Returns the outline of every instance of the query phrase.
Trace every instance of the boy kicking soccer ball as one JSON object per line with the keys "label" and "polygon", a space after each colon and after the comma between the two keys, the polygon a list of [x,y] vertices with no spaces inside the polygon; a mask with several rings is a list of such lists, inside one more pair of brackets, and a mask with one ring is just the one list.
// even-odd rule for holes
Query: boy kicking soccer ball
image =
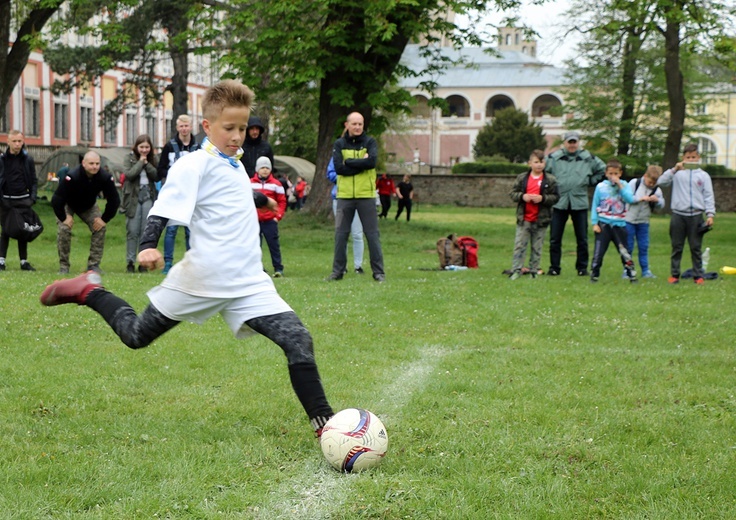
{"label": "boy kicking soccer ball", "polygon": [[269,198],[255,192],[240,160],[254,94],[249,88],[233,80],[217,83],[207,91],[202,102],[203,126],[207,136],[201,149],[182,158],[171,167],[166,183],[149,214],[138,256],[139,265],[150,270],[163,267],[163,257],[156,245],[167,224],[188,226],[191,231],[191,247],[182,261],[173,266],[161,284],[148,292],[150,304],[139,316],[127,302],[103,288],[100,275],[91,271],[75,278],[57,281],[47,287],[40,297],[42,304],[48,306],[71,303],[88,306],[99,313],[127,346],[133,349],[143,348],[184,320],[201,323],[219,312],[235,335],[240,338],[256,332],[272,340],[284,351],[293,388],[318,436],[333,413],[325,395],[316,364],[311,336],[290,306],[278,295],[271,279],[263,270],[256,205],[267,206]]}

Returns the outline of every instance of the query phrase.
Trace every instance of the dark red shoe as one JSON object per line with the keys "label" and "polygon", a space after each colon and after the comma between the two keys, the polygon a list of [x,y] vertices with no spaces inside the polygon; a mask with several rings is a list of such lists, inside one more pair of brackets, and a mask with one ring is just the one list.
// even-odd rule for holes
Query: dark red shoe
{"label": "dark red shoe", "polygon": [[88,294],[95,289],[103,287],[101,278],[99,274],[93,271],[89,271],[72,279],[59,280],[46,287],[39,299],[44,306],[52,306],[69,303],[76,303],[80,305],[84,304]]}

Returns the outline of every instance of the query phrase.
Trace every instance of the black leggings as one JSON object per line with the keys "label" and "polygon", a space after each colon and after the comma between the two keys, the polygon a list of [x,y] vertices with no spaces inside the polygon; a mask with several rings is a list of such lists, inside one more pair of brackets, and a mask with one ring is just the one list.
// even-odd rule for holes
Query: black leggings
{"label": "black leggings", "polygon": [[[332,411],[325,396],[315,361],[312,337],[294,312],[291,311],[268,316],[256,317],[245,323],[256,332],[270,339],[280,347],[286,355],[292,386],[310,419],[332,416]],[[127,347],[134,349],[144,348],[157,338],[180,323],[165,316],[152,303],[138,316],[135,311],[126,301],[103,289],[96,289],[88,295],[85,304],[99,313],[106,321]]]}

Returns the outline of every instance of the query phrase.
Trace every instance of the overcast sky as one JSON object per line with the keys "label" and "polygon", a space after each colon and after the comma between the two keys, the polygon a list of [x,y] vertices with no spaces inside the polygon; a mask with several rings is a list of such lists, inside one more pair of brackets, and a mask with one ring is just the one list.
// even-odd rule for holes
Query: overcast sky
{"label": "overcast sky", "polygon": [[[565,60],[574,56],[573,48],[577,39],[573,37],[564,38],[564,32],[565,18],[563,14],[570,4],[570,0],[551,0],[542,6],[534,5],[531,1],[525,0],[519,13],[519,23],[529,26],[539,33],[537,48],[537,54],[539,59],[547,63],[560,64]],[[503,19],[513,13],[505,12],[491,13],[485,19],[492,23],[500,24]],[[458,17],[457,21],[459,25],[468,22]]]}

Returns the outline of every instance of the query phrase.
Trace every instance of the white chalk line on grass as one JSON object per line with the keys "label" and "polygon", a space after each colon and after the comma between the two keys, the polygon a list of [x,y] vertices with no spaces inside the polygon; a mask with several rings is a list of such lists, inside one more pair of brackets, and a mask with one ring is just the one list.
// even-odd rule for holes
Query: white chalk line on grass
{"label": "white chalk line on grass", "polygon": [[[332,518],[341,508],[350,495],[353,479],[361,478],[361,474],[349,475],[339,473],[331,469],[320,459],[306,461],[300,472],[273,491],[271,502],[257,512],[257,518],[272,519],[322,520]],[[384,389],[380,409],[376,413],[383,419],[398,415],[416,392],[421,390],[447,351],[439,347],[427,347],[420,350],[422,358],[400,369],[401,373]],[[390,456],[391,435],[388,425],[389,435],[389,454]]]}

